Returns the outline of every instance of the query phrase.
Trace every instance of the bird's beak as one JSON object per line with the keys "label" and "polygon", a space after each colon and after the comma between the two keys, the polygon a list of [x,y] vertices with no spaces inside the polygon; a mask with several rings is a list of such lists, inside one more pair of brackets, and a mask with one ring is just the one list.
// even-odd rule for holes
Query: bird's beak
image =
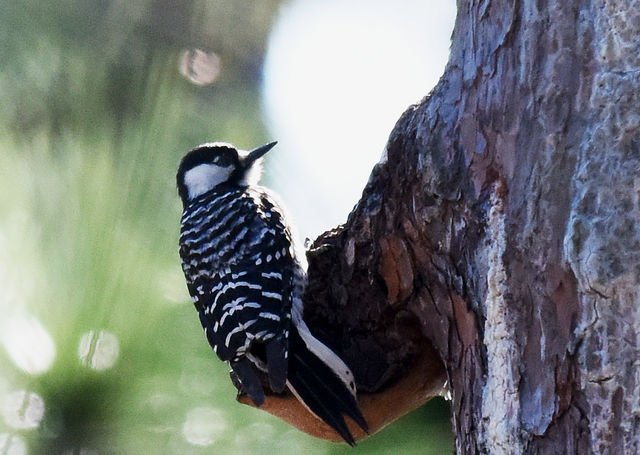
{"label": "bird's beak", "polygon": [[275,141],[262,146],[261,146],[249,151],[245,158],[245,165],[247,168],[251,166],[251,164],[263,156],[278,143]]}

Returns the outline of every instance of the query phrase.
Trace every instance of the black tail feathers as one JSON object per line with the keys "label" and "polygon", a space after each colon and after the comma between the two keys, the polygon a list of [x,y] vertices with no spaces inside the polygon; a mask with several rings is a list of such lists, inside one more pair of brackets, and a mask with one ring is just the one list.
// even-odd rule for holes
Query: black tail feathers
{"label": "black tail feathers", "polygon": [[246,357],[242,357],[241,359],[231,362],[231,366],[232,370],[231,375],[232,382],[238,387],[237,381],[239,382],[240,388],[246,392],[252,400],[256,406],[260,407],[265,402],[265,397],[263,388],[255,367]]}
{"label": "black tail feathers", "polygon": [[368,426],[351,391],[331,368],[309,350],[300,336],[296,327],[292,325],[290,335],[288,377],[289,384],[304,404],[318,417],[330,426],[351,446],[355,446],[355,441],[342,415],[345,414],[353,420],[367,433]]}

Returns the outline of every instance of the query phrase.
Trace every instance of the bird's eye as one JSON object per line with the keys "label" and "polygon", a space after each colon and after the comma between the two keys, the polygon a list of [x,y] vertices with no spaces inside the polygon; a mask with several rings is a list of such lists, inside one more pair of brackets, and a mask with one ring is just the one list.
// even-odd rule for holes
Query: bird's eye
{"label": "bird's eye", "polygon": [[214,160],[214,164],[216,164],[220,166],[225,166],[229,165],[229,160],[227,156],[221,155],[220,156],[216,156]]}

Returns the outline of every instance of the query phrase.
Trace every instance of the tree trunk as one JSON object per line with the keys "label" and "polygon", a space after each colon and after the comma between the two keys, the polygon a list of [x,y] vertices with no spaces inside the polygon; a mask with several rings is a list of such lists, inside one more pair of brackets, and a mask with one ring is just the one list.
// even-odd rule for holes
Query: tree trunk
{"label": "tree trunk", "polygon": [[375,167],[362,198],[345,225],[318,238],[309,253],[310,266],[305,315],[311,327],[351,363],[361,390],[380,393],[413,368],[420,353],[434,346],[443,363],[452,398],[452,419],[458,454],[640,454],[640,358],[638,334],[640,327],[640,68],[640,1],[460,0],[450,60],[444,76],[428,98],[402,115],[389,140],[385,159]]}

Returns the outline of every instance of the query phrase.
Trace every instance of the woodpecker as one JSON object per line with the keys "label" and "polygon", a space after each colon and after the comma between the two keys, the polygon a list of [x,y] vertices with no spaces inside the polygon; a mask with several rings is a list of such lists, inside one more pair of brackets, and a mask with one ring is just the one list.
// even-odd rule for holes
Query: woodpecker
{"label": "woodpecker", "polygon": [[289,388],[311,413],[328,424],[351,446],[355,441],[344,420],[345,414],[367,432],[367,424],[357,404],[354,377],[348,366],[330,349],[312,335],[303,319],[302,296],[306,280],[306,259],[284,214],[282,206],[272,192],[257,184],[261,169],[261,159],[277,142],[272,142],[250,151],[239,150],[229,143],[215,142],[201,145],[188,152],[181,161],[177,174],[178,193],[183,203],[179,249],[188,289],[199,315],[207,340],[219,358],[230,365],[232,378],[259,408],[265,401],[264,384],[277,394]]}

